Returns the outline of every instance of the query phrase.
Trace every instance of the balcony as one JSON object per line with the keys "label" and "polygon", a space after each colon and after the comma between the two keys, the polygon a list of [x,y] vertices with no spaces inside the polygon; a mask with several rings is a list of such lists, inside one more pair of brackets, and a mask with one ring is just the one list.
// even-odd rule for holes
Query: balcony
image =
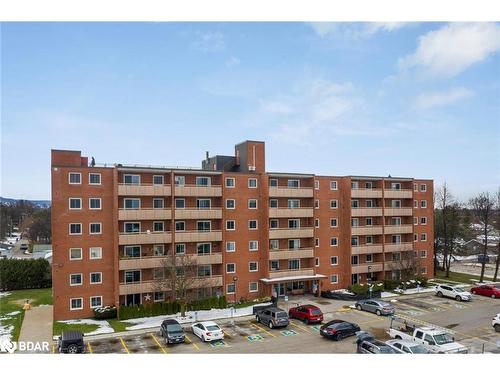
{"label": "balcony", "polygon": [[368,226],[356,227],[352,227],[351,230],[352,235],[378,235],[382,234],[382,226],[378,225],[379,226]]}
{"label": "balcony", "polygon": [[372,263],[365,263],[351,266],[351,270],[352,274],[356,274],[374,272],[379,272],[383,270],[383,263],[381,262],[374,262]]}
{"label": "balcony", "polygon": [[392,244],[385,244],[384,247],[384,251],[387,252],[392,252],[409,251],[413,250],[413,242],[402,242],[404,243]]}
{"label": "balcony", "polygon": [[201,265],[218,264],[222,264],[222,253],[218,252],[220,253],[203,254],[203,255],[198,254],[192,255],[188,255],[188,257],[198,264]]}
{"label": "balcony", "polygon": [[171,219],[171,209],[156,209],[149,208],[145,209],[118,209],[118,219],[121,220],[167,220]]}
{"label": "balcony", "polygon": [[351,208],[351,216],[354,217],[365,217],[382,216],[382,208]]}
{"label": "balcony", "polygon": [[312,258],[314,257],[314,252],[313,248],[303,248],[301,249],[288,249],[270,250],[269,255],[269,259],[272,260],[293,259]]}
{"label": "balcony", "polygon": [[195,231],[175,232],[175,242],[179,243],[182,242],[205,242],[218,241],[222,241],[222,231],[218,230],[214,231]]}
{"label": "balcony", "polygon": [[[122,295],[140,293],[151,293],[159,289],[159,283],[154,281],[142,281],[144,282],[132,283],[120,283],[119,288],[119,294]],[[214,287],[218,287],[222,286],[222,276],[214,275],[216,276],[201,277],[195,279],[192,285],[193,289],[199,288]]]}
{"label": "balcony", "polygon": [[294,218],[309,217],[313,217],[313,208],[269,208],[269,218]]}
{"label": "balcony", "polygon": [[[165,265],[164,260],[172,256],[170,254],[165,256],[155,256],[132,258],[121,258],[119,261],[119,270],[141,269],[156,268],[164,267]],[[218,264],[222,264],[222,253],[211,253],[213,254],[199,255],[189,255],[187,256],[199,265]],[[180,256],[177,255],[175,258],[178,259]]]}
{"label": "balcony", "polygon": [[387,189],[385,190],[384,191],[384,198],[409,198],[413,198],[413,190],[411,189]]}
{"label": "balcony", "polygon": [[385,225],[384,230],[385,234],[409,234],[413,233],[413,225]]}
{"label": "balcony", "polygon": [[304,269],[294,270],[282,270],[270,271],[269,274],[269,278],[273,279],[274,278],[290,277],[303,276],[314,276],[314,269],[312,268],[302,268]]}
{"label": "balcony", "polygon": [[175,219],[222,219],[222,208],[212,208],[210,209],[175,209]]}
{"label": "balcony", "polygon": [[352,245],[351,250],[352,255],[369,254],[382,253],[383,251],[383,246],[374,244],[372,245],[353,246]]}
{"label": "balcony", "polygon": [[352,189],[351,192],[351,197],[354,198],[382,198],[382,190],[380,189]]}
{"label": "balcony", "polygon": [[175,186],[174,193],[175,191],[175,196],[190,196],[209,197],[222,196],[222,187],[219,185],[202,186],[198,185],[184,185],[182,186]]}
{"label": "balcony", "polygon": [[170,232],[135,232],[133,233],[119,233],[119,245],[137,245],[141,244],[168,243],[172,242],[172,236]]}
{"label": "balcony", "polygon": [[296,228],[294,229],[284,228],[269,229],[269,239],[302,238],[310,237],[314,237],[314,228]]}
{"label": "balcony", "polygon": [[138,185],[126,184],[118,184],[118,195],[121,196],[171,196],[171,185],[164,185],[142,184]]}
{"label": "balcony", "polygon": [[412,208],[394,208],[390,207],[384,209],[384,216],[413,216],[413,212]]}
{"label": "balcony", "polygon": [[313,188],[298,188],[278,187],[269,187],[269,197],[276,197],[307,198],[313,198]]}

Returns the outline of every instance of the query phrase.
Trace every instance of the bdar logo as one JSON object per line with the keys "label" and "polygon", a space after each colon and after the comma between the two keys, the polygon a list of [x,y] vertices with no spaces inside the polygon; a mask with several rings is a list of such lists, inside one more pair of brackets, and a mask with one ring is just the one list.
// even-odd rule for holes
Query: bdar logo
{"label": "bdar logo", "polygon": [[13,353],[16,349],[16,343],[12,342],[9,340],[2,340],[0,343],[0,352],[4,352]]}

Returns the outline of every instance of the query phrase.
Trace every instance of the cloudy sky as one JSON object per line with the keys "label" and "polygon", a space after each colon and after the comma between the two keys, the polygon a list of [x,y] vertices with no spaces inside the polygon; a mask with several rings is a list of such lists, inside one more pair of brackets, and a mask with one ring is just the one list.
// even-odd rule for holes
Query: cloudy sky
{"label": "cloudy sky", "polygon": [[266,144],[268,171],[306,172],[327,175],[386,175],[430,178],[440,185],[444,180],[462,201],[481,191],[495,191],[500,183],[500,24],[488,23],[281,23],[10,23],[1,25],[1,191],[3,197],[35,199],[50,199],[50,148],[80,150],[97,161],[177,166],[199,166],[205,152],[233,155],[233,145],[246,139],[264,140]]}

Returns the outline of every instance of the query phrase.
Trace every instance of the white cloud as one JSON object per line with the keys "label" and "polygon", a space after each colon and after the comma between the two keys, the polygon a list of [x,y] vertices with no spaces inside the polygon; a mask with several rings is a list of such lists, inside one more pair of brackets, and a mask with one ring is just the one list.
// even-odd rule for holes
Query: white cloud
{"label": "white cloud", "polygon": [[313,22],[309,24],[315,32],[321,37],[325,37],[331,35],[336,35],[336,34],[356,39],[361,39],[368,38],[379,32],[391,32],[401,28],[407,25],[407,23],[401,22],[357,22],[353,23],[339,22]]}
{"label": "white cloud", "polygon": [[414,105],[417,109],[429,109],[437,107],[440,107],[452,104],[460,100],[468,98],[474,95],[473,92],[465,88],[453,88],[449,90],[444,92],[433,92],[429,93],[421,94],[416,98]]}
{"label": "white cloud", "polygon": [[399,60],[399,66],[403,70],[419,67],[428,70],[432,73],[450,77],[456,75],[471,66],[482,61],[492,54],[500,50],[500,26],[495,23],[451,23],[435,31],[431,31],[420,37],[417,49],[414,53]]}
{"label": "white cloud", "polygon": [[225,49],[225,39],[224,34],[218,31],[210,31],[202,33],[198,33],[197,40],[193,44],[194,48],[204,52],[213,52],[220,51]]}

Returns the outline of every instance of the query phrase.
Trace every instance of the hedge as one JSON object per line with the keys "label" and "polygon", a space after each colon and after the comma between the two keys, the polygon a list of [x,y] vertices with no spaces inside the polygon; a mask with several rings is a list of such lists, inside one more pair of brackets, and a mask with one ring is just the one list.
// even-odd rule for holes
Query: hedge
{"label": "hedge", "polygon": [[[361,295],[368,295],[369,293],[369,286],[366,284],[354,284],[349,287],[349,291],[356,294]],[[378,283],[378,282],[373,284],[372,292],[384,291],[384,287],[383,283]],[[378,285],[381,284],[383,285]]]}
{"label": "hedge", "polygon": [[0,259],[0,290],[4,291],[9,290],[31,289],[48,288],[52,286],[51,271],[51,267],[49,263],[46,259]]}
{"label": "hedge", "polygon": [[[177,301],[166,301],[168,302],[144,304],[129,306],[122,305],[119,309],[119,316],[120,320],[131,319],[145,317],[149,317],[161,315],[171,315],[179,313],[181,310],[181,304]],[[213,308],[217,308],[222,309],[227,307],[227,301],[225,296],[218,297],[214,296],[206,299],[194,301],[188,304],[186,311],[190,311],[209,310]]]}
{"label": "hedge", "polygon": [[[421,282],[420,283],[420,287],[426,288],[427,284],[427,278],[420,276],[418,276],[409,281],[408,280],[409,284],[404,283],[400,280],[395,280],[389,279],[378,282],[374,282],[372,292],[382,291],[387,290],[393,290],[398,288],[403,289],[403,285],[406,289],[415,288],[418,286],[417,281]],[[349,287],[349,291],[356,294],[361,295],[369,295],[369,287],[366,283],[364,284],[354,284]]]}

